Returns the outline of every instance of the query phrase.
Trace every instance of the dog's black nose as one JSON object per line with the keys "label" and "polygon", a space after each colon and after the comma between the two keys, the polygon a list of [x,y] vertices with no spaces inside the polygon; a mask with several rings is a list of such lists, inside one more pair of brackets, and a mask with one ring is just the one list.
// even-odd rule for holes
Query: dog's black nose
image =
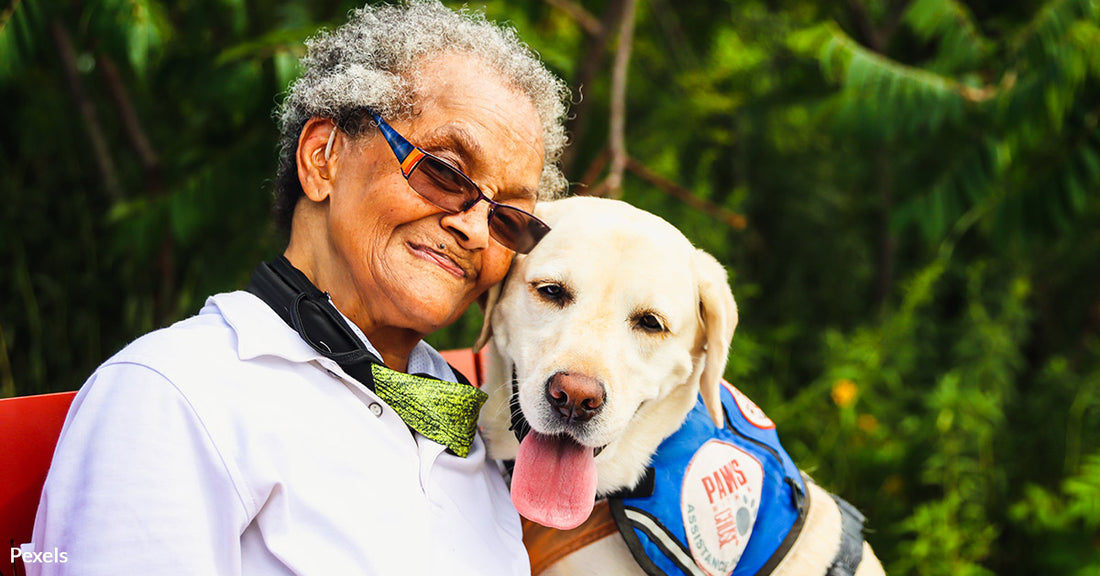
{"label": "dog's black nose", "polygon": [[553,375],[548,382],[546,392],[547,400],[565,422],[570,424],[586,422],[600,412],[606,398],[606,393],[603,384],[592,377],[564,372],[560,372]]}

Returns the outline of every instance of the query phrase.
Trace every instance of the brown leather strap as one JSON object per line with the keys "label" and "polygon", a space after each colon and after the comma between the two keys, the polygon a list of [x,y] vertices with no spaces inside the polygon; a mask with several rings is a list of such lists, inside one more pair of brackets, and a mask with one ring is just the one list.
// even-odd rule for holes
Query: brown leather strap
{"label": "brown leather strap", "polygon": [[597,501],[590,517],[579,527],[566,531],[548,528],[523,518],[522,520],[523,540],[530,558],[532,576],[537,576],[561,559],[586,546],[618,532],[606,499]]}

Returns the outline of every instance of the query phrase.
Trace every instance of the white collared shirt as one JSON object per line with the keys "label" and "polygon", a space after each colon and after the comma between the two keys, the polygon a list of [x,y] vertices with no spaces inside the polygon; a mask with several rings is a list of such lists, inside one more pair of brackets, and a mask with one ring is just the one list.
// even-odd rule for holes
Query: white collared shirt
{"label": "white collared shirt", "polygon": [[[311,348],[258,298],[244,291],[212,296],[199,315],[139,338],[101,366],[78,392],[64,425],[40,502],[33,538],[35,549],[66,551],[66,563],[28,564],[28,574],[257,575],[494,575],[530,574],[518,517],[502,479],[478,435],[466,459],[411,431],[382,400]],[[422,341],[409,359],[413,369],[448,379],[453,375],[437,353]]]}

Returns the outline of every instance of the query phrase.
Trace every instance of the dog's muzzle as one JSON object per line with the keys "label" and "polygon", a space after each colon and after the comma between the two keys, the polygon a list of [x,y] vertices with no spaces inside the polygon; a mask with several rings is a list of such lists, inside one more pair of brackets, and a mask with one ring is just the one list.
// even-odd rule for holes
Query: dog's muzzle
{"label": "dog's muzzle", "polygon": [[606,399],[606,391],[602,383],[592,377],[565,372],[557,372],[547,382],[545,396],[553,411],[565,425],[573,425],[586,423],[599,413],[602,409]]}
{"label": "dog's muzzle", "polygon": [[[512,392],[509,400],[510,416],[511,423],[509,429],[515,436],[518,442],[522,443],[523,440],[531,430],[531,426],[523,414],[519,403],[518,388],[518,376],[514,364],[512,370]],[[606,447],[606,444],[594,448],[594,456],[598,456]],[[601,383],[600,388],[600,402],[601,406],[606,397]],[[600,411],[598,406],[594,413],[583,420],[589,419],[596,413]],[[550,395],[549,386],[546,394]]]}

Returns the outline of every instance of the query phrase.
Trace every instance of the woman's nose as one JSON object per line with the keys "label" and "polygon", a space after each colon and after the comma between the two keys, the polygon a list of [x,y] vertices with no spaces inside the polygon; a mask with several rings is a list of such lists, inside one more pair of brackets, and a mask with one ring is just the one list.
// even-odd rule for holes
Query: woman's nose
{"label": "woman's nose", "polygon": [[490,235],[488,221],[491,205],[482,198],[468,209],[462,212],[445,214],[441,220],[441,225],[455,236],[461,246],[469,250],[476,250],[488,247]]}

